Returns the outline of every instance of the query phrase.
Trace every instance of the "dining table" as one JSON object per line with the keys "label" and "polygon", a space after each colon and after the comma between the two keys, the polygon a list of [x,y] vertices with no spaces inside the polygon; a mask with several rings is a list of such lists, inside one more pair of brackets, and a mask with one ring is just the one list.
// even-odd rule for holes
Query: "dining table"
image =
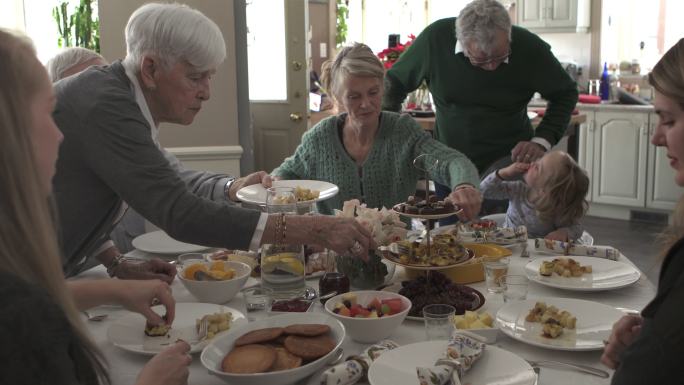
{"label": "dining table", "polygon": [[[106,357],[113,384],[118,385],[129,385],[135,383],[137,375],[151,357],[126,351],[115,346],[108,340],[107,333],[109,327],[119,319],[131,314],[121,307],[105,305],[90,310],[90,314],[108,314],[103,321],[85,321],[93,339]],[[642,272],[639,280],[629,286],[613,290],[590,292],[569,291],[541,285],[533,281],[529,282],[527,298],[531,299],[555,297],[580,299],[597,302],[619,309],[626,314],[641,311],[655,295],[655,287]],[[601,351],[563,351],[537,347],[511,338],[499,331],[495,346],[511,352],[527,360],[552,360],[587,365],[606,370],[612,375],[612,371],[600,363]],[[603,378],[561,368],[549,367],[541,367],[537,384],[569,385],[574,384],[590,385],[595,384],[610,384],[610,378]],[[400,345],[410,344],[426,340],[424,322],[406,319],[389,338]],[[529,257],[522,255],[522,246],[513,247],[508,274],[524,274],[524,267],[530,260],[549,255],[536,252],[532,240],[528,240]],[[194,354],[190,370],[189,384],[212,385],[225,384],[223,380],[210,374],[200,361],[200,354]],[[480,311],[485,311],[494,316],[504,304],[502,294],[488,293],[484,282],[478,282],[467,285],[484,294],[486,301]],[[248,320],[256,320],[270,316],[266,311],[247,311],[243,294],[239,294],[224,305],[238,310],[244,313]],[[176,303],[198,302],[176,278],[171,286]],[[347,336],[343,342],[344,356],[357,355],[370,345],[354,342]],[[105,269],[100,265],[81,274],[74,279],[101,278],[107,277]],[[406,278],[405,269],[398,265],[391,280],[398,283]],[[126,257],[148,258],[157,256],[137,250],[126,253]],[[321,372],[299,382],[302,384],[319,384]],[[324,308],[317,300],[310,312],[325,313]],[[307,285],[317,289],[319,277],[307,279]],[[620,254],[618,260],[634,266],[624,255]],[[174,255],[164,255],[163,258],[174,259]],[[246,285],[256,281],[253,277]]]}

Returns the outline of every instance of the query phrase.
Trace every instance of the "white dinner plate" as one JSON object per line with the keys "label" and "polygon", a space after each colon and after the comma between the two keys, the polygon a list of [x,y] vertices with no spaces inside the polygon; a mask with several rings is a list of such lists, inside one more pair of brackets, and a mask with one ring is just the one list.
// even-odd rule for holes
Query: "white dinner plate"
{"label": "white dinner plate", "polygon": [[[336,195],[339,191],[338,186],[329,182],[312,180],[279,180],[273,182],[273,187],[290,187],[294,188],[299,187],[319,191],[319,197],[313,201],[315,202],[323,201]],[[256,184],[244,187],[237,191],[236,195],[238,199],[244,202],[260,205],[265,205],[267,193],[265,188],[260,184]]]}
{"label": "white dinner plate", "polygon": [[210,247],[186,243],[175,240],[163,231],[159,230],[141,235],[132,240],[132,245],[138,250],[149,253],[160,254],[179,254],[195,252],[200,252],[209,249]]}
{"label": "white dinner plate", "polygon": [[[602,304],[584,300],[561,298],[540,298],[506,303],[496,314],[496,323],[502,332],[517,340],[539,347],[558,350],[575,351],[601,350],[605,347],[603,341],[609,338],[613,325],[625,314],[615,308]],[[578,319],[574,330],[565,329],[559,337],[554,339],[542,337],[542,324],[537,322],[529,322],[525,320],[530,310],[534,307],[536,302],[545,302],[547,306],[553,305],[561,311],[566,310]]]}
{"label": "white dinner plate", "polygon": [[[402,346],[384,353],[371,364],[368,375],[368,380],[371,385],[414,385],[418,383],[416,372],[416,367],[427,367],[434,366],[435,362],[445,354],[447,341],[426,341]],[[484,384],[513,385],[534,384],[536,376],[531,366],[522,358],[512,353],[492,345],[487,345],[481,358],[474,363],[461,380],[462,384]]]}
{"label": "white dinner plate", "polygon": [[[172,328],[167,336],[155,337],[146,336],[144,332],[146,321],[142,315],[137,313],[130,313],[112,323],[107,332],[108,340],[114,345],[125,350],[146,355],[153,355],[179,339],[186,341],[191,345],[191,353],[200,352],[210,341],[199,341],[195,325],[196,319],[200,319],[204,315],[222,312],[228,312],[232,313],[231,327],[228,331],[248,322],[242,312],[232,308],[220,305],[199,303],[176,303],[175,312],[175,317]],[[159,314],[164,314],[164,307],[160,305],[152,308]]]}
{"label": "white dinner plate", "polygon": [[563,277],[554,273],[550,276],[543,276],[539,274],[539,268],[544,261],[551,261],[556,258],[565,257],[565,256],[550,257],[538,258],[531,261],[525,266],[525,273],[530,280],[551,287],[574,291],[599,291],[616,289],[631,285],[639,280],[640,276],[639,270],[627,263],[602,258],[592,257],[573,256],[565,258],[571,258],[583,266],[588,265],[592,267],[592,273],[586,273],[579,277]]}

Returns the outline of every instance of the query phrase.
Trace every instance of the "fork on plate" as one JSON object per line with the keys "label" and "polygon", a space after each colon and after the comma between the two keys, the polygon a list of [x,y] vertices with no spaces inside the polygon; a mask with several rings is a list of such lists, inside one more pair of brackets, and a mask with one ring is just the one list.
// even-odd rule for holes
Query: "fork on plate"
{"label": "fork on plate", "polygon": [[206,316],[201,319],[199,324],[197,327],[197,333],[198,335],[196,343],[200,342],[206,339],[208,334],[208,328],[209,322],[207,317]]}

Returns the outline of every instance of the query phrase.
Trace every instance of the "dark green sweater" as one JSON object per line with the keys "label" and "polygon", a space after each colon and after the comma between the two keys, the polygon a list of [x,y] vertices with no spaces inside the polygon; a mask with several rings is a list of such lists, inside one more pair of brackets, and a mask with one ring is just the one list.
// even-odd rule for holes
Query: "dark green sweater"
{"label": "dark green sweater", "polygon": [[[436,136],[438,140],[462,152],[469,157],[481,172],[493,162],[507,155],[519,141],[529,140],[534,136],[542,137],[553,145],[561,138],[567,126],[578,96],[575,82],[568,76],[552,53],[549,45],[527,30],[514,26],[512,30],[511,54],[508,63],[501,64],[495,71],[488,71],[472,66],[463,53],[455,54],[455,17],[436,21],[423,30],[410,47],[387,73],[385,96],[383,102],[383,109],[398,111],[407,94],[418,88],[424,79],[428,83],[436,108]],[[535,91],[549,101],[545,117],[534,132],[526,113],[528,103]]]}

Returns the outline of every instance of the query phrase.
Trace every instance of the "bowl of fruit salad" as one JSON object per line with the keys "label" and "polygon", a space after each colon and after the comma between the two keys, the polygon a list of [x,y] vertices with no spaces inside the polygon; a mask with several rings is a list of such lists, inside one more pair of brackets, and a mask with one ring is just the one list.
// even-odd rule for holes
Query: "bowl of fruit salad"
{"label": "bowl of fruit salad", "polygon": [[325,303],[326,311],[341,322],[345,327],[347,334],[352,340],[363,343],[373,343],[389,337],[398,327],[403,322],[411,307],[411,301],[407,298],[396,293],[380,291],[355,291],[335,296]]}

